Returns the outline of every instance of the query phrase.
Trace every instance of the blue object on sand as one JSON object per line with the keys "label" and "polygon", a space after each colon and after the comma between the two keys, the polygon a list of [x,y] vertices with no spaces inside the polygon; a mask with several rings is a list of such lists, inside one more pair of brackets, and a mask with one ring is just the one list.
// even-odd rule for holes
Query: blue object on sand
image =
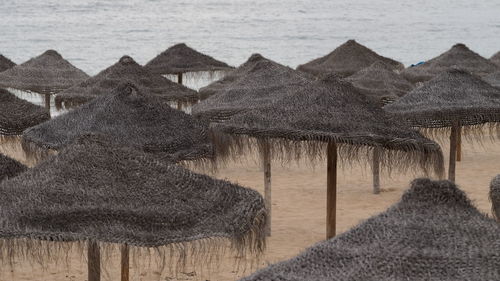
{"label": "blue object on sand", "polygon": [[419,62],[415,64],[411,64],[410,68],[411,67],[418,66],[424,64],[425,62],[426,61],[423,61]]}

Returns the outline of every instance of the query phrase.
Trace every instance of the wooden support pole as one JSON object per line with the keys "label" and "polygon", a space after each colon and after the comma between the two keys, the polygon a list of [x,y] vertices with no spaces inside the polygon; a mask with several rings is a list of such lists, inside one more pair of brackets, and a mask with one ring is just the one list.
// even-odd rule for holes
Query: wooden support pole
{"label": "wooden support pole", "polygon": [[265,206],[268,214],[268,218],[266,224],[265,230],[267,236],[271,236],[271,222],[272,218],[271,214],[272,206],[272,202],[271,179],[271,161],[270,148],[269,144],[265,144],[263,154],[263,162],[264,180],[264,184],[265,192],[264,190]]}
{"label": "wooden support pole", "polygon": [[450,154],[449,161],[448,178],[450,181],[455,182],[456,159],[457,152],[457,150],[456,152],[457,146],[458,124],[453,124],[452,129],[451,127],[450,142]]}
{"label": "wooden support pole", "polygon": [[51,99],[51,98],[50,94],[46,94],[44,95],[45,101],[45,107],[46,109],[49,113],[50,116]]}
{"label": "wooden support pole", "polygon": [[99,246],[96,242],[90,241],[88,244],[88,281],[100,281],[101,272],[100,263],[100,251]]}
{"label": "wooden support pole", "polygon": [[376,147],[375,147],[373,151],[373,161],[372,165],[373,179],[373,193],[375,194],[379,194],[380,192],[380,148]]}
{"label": "wooden support pole", "polygon": [[126,245],[122,245],[121,250],[121,281],[129,281],[129,249],[128,245],[124,244]]}
{"label": "wooden support pole", "polygon": [[326,238],[329,239],[335,236],[336,232],[336,217],[337,183],[337,145],[333,142],[329,142],[327,146],[327,199],[326,232]]}
{"label": "wooden support pole", "polygon": [[177,110],[182,110],[182,105],[181,101],[177,101]]}
{"label": "wooden support pole", "polygon": [[462,139],[461,126],[458,126],[457,131],[457,152],[456,161],[459,162],[461,161],[462,157]]}
{"label": "wooden support pole", "polygon": [[177,74],[178,78],[178,82],[179,84],[183,84],[183,74],[181,73],[179,73]]}

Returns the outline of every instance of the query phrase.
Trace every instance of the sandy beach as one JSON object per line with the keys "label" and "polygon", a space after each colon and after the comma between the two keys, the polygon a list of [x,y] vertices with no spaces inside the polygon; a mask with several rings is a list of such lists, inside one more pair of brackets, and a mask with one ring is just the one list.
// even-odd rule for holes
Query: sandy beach
{"label": "sandy beach", "polygon": [[[166,272],[161,273],[153,267],[143,266],[131,267],[131,280],[145,281],[156,280],[217,280],[222,281],[236,280],[251,273],[260,267],[293,257],[308,247],[325,238],[325,223],[326,165],[320,164],[313,167],[304,163],[290,163],[287,167],[274,162],[272,170],[273,202],[272,235],[268,240],[267,249],[255,267],[240,260],[242,265],[238,271],[234,265],[235,257],[228,254],[219,267],[212,268],[210,273],[206,271],[202,272],[188,268],[175,276]],[[382,193],[378,195],[372,194],[371,170],[355,164],[340,171],[338,181],[338,207],[337,228],[339,233],[346,231],[365,219],[382,211],[399,200],[411,180],[419,175],[393,173],[390,178],[386,175],[382,175]],[[493,176],[500,173],[500,144],[486,140],[481,144],[464,143],[462,161],[457,163],[457,182],[481,211],[491,215],[488,197],[488,185]],[[87,268],[86,261],[76,252],[69,254],[68,264],[50,264],[45,267],[25,261],[14,263],[12,267],[4,266],[0,267],[0,281],[31,281],[36,280],[53,281],[86,280]],[[256,160],[247,160],[228,164],[214,175],[263,192],[263,181],[261,168]],[[26,160],[17,141],[8,141],[4,138],[0,147],[0,152],[32,165],[34,160]],[[119,280],[119,256],[116,255],[103,273],[103,280]],[[446,157],[448,143],[443,143]]]}

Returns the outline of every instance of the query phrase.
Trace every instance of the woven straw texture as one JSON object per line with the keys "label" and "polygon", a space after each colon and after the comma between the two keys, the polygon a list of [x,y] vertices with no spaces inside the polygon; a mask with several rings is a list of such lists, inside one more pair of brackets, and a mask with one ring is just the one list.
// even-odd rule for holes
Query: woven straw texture
{"label": "woven straw texture", "polygon": [[350,82],[364,93],[374,98],[383,104],[386,104],[395,100],[404,95],[413,89],[413,85],[401,76],[396,73],[388,66],[379,61],[370,66],[359,71],[353,75],[345,79]]}
{"label": "woven straw texture", "polygon": [[483,78],[484,80],[490,84],[495,87],[500,88],[500,70],[489,74]]}
{"label": "woven straw texture", "polygon": [[309,84],[267,106],[236,115],[226,122],[211,124],[212,137],[216,146],[216,155],[222,159],[236,156],[253,147],[255,139],[260,146],[270,144],[272,156],[285,161],[309,156],[310,160],[323,159],[326,155],[326,143],[335,142],[338,146],[340,159],[349,160],[370,157],[372,148],[378,148],[382,151],[380,160],[383,167],[397,167],[403,169],[420,165],[423,169],[432,168],[437,174],[441,174],[443,169],[442,153],[439,145],[405,126],[399,121],[392,118],[370,99],[362,94],[348,82],[342,81],[333,75],[329,75],[320,80]]}
{"label": "woven straw texture", "polygon": [[23,138],[29,149],[31,143],[38,147],[58,150],[71,142],[77,137],[87,133],[96,133],[109,136],[121,143],[149,152],[163,152],[168,154],[175,160],[188,160],[209,157],[213,150],[209,143],[206,125],[193,119],[190,115],[172,108],[156,96],[140,91],[134,84],[126,83],[121,85],[110,94],[101,96],[65,114],[25,131]]}
{"label": "woven straw texture", "polygon": [[60,91],[81,82],[89,77],[88,75],[65,60],[60,54],[53,50],[48,50],[41,55],[19,65],[15,66],[10,69],[0,73],[0,86],[33,91],[41,93],[51,93]]}
{"label": "woven straw texture", "polygon": [[9,59],[4,56],[0,54],[0,72],[2,72],[6,70],[11,68],[16,65],[16,64]]}
{"label": "woven straw texture", "polygon": [[490,61],[494,63],[498,66],[500,66],[500,51],[496,53],[490,58]]}
{"label": "woven straw texture", "polygon": [[42,107],[33,104],[17,97],[6,90],[0,88],[0,135],[21,135],[25,129],[35,126],[50,119],[50,116],[48,111]]}
{"label": "woven straw texture", "polygon": [[194,116],[207,118],[213,121],[220,120],[224,120],[235,114],[247,110],[264,106],[300,87],[311,82],[311,78],[306,74],[297,71],[268,59],[258,54],[253,54],[246,62],[228,74],[222,79],[213,83],[199,91],[202,99],[207,98],[193,107],[192,112]]}
{"label": "woven straw texture", "polygon": [[440,55],[420,65],[407,68],[401,72],[401,75],[413,83],[422,82],[429,80],[441,73],[452,68],[453,67],[460,68],[475,74],[481,76],[491,73],[499,69],[496,65],[471,50],[465,44],[456,44],[451,49]]}
{"label": "woven straw texture", "polygon": [[490,200],[492,204],[492,212],[496,219],[500,222],[500,175],[498,175],[492,180],[490,188]]}
{"label": "woven straw texture", "polygon": [[123,56],[118,62],[83,82],[57,94],[55,101],[58,105],[64,102],[67,105],[78,105],[89,101],[103,94],[108,94],[121,83],[125,81],[130,81],[140,88],[149,93],[158,95],[167,101],[179,101],[185,103],[194,103],[198,101],[198,93],[179,84],[175,83],[160,75],[150,73],[128,56]]}
{"label": "woven straw texture", "polygon": [[418,179],[413,181],[409,190],[405,192],[401,200],[386,211],[369,219],[350,230],[334,238],[317,244],[290,260],[272,265],[240,281],[328,281],[332,280],[381,281],[397,281],[401,280],[424,281],[471,281],[500,280],[500,224],[478,211],[464,193],[449,181],[431,181],[427,179]]}
{"label": "woven straw texture", "polygon": [[463,126],[483,124],[489,122],[500,122],[500,89],[495,88],[479,78],[465,71],[456,69],[452,69],[444,72],[401,98],[393,103],[384,107],[388,111],[406,119],[414,127],[433,128],[452,127],[457,121]]}
{"label": "woven straw texture", "polygon": [[207,55],[201,53],[189,47],[185,43],[180,43],[169,48],[147,63],[145,67],[147,70],[157,74],[176,74],[190,72],[195,72],[206,71],[210,72],[219,71],[226,71],[232,69],[232,67]]}
{"label": "woven straw texture", "polygon": [[369,66],[378,61],[383,62],[394,70],[404,70],[404,65],[392,59],[381,56],[370,49],[358,43],[354,40],[349,40],[327,55],[313,60],[305,64],[297,66],[297,70],[307,72],[317,76],[333,72],[343,77],[346,77],[352,75],[360,70]]}
{"label": "woven straw texture", "polygon": [[6,179],[14,177],[19,174],[23,172],[27,169],[27,167],[13,159],[10,158],[2,154],[0,154],[0,182],[1,182]]}
{"label": "woven straw texture", "polygon": [[[216,249],[228,240],[239,254],[261,252],[264,247],[264,225],[266,218],[263,199],[257,191],[193,172],[152,155],[132,149],[109,143],[96,135],[88,135],[80,138],[64,149],[18,177],[3,181],[0,185],[0,215],[2,219],[0,226],[0,257],[4,263],[21,258],[32,258],[43,263],[66,255],[67,248],[83,246],[88,241],[100,242],[103,253],[114,243],[142,247],[167,259],[172,254],[179,254],[185,258],[189,247],[198,248],[199,255],[214,255],[204,251]],[[142,260],[148,257],[140,256]]]}

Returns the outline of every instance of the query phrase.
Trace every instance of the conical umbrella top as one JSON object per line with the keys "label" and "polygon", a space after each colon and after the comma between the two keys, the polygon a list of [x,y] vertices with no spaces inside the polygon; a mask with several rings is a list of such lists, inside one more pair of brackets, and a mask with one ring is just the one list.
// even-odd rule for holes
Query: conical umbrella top
{"label": "conical umbrella top", "polygon": [[402,75],[411,82],[421,82],[429,80],[439,74],[452,68],[460,68],[480,76],[483,76],[499,69],[495,64],[471,50],[465,45],[460,43],[455,45],[449,50],[442,54],[422,64],[408,68],[401,72]]}
{"label": "conical umbrella top", "polygon": [[467,196],[452,183],[448,181],[433,181],[426,179],[418,179],[413,181],[409,190],[405,192],[401,200],[386,211],[367,220],[348,231],[332,239],[318,243],[292,259],[274,264],[240,281],[260,281],[269,280],[292,281],[301,280],[305,281],[354,280],[444,280],[448,281],[485,280],[500,280],[500,258],[498,254],[500,250],[500,225],[476,209]]}
{"label": "conical umbrella top", "polygon": [[175,160],[191,160],[211,157],[212,148],[209,142],[206,124],[200,122],[184,112],[171,108],[166,102],[157,96],[143,91],[133,84],[126,83],[121,85],[111,93],[103,95],[63,115],[25,131],[23,137],[25,141],[41,147],[59,150],[73,141],[79,136],[89,133],[103,134],[117,140],[118,143],[149,152],[160,153],[166,153]]}
{"label": "conical umbrella top", "polygon": [[60,91],[81,82],[89,77],[89,76],[79,69],[74,66],[66,60],[57,52],[53,50],[48,50],[42,54],[25,62],[0,73],[0,85],[4,87],[10,87],[25,90],[31,90],[43,93]]}
{"label": "conical umbrella top", "polygon": [[297,69],[301,71],[308,72],[315,75],[320,75],[332,72],[344,77],[349,76],[364,68],[369,66],[375,62],[381,61],[388,65],[392,69],[397,70],[401,70],[404,68],[403,64],[392,59],[381,56],[370,49],[360,44],[354,40],[349,40],[330,53],[305,64],[297,66]]}
{"label": "conical umbrella top", "polygon": [[213,71],[220,71],[218,70],[226,71],[231,69],[232,67],[207,55],[201,53],[191,48],[184,43],[180,43],[169,48],[150,61],[145,66],[145,68],[150,71],[157,74],[178,74],[188,72]]}
{"label": "conical umbrella top", "polygon": [[389,112],[402,116],[410,122],[412,126],[425,127],[449,127],[453,125],[453,122],[459,121],[462,125],[471,125],[480,124],[488,122],[500,122],[500,90],[466,71],[458,69],[451,69],[440,74],[436,77],[417,88],[391,104],[384,107]]}
{"label": "conical umbrella top", "polygon": [[200,96],[206,99],[193,107],[193,115],[207,117],[211,119],[223,119],[235,114],[243,111],[268,105],[274,101],[304,85],[312,81],[312,77],[275,62],[264,57],[259,54],[253,54],[245,63],[229,73],[223,78],[200,90]]}
{"label": "conical umbrella top", "polygon": [[59,93],[56,97],[56,102],[59,103],[63,102],[82,103],[92,100],[94,98],[104,94],[109,94],[112,90],[125,81],[130,81],[139,87],[153,94],[157,94],[167,101],[173,101],[175,100],[195,102],[199,99],[196,91],[187,88],[177,83],[175,83],[158,74],[153,74],[137,63],[129,56],[123,56],[118,62],[107,68],[96,75],[74,86]]}
{"label": "conical umbrella top", "polygon": [[395,72],[388,66],[384,63],[380,61],[374,63],[370,66],[361,70],[345,79],[350,82],[364,93],[375,98],[383,103],[394,100],[408,93],[413,87],[411,83]]}

